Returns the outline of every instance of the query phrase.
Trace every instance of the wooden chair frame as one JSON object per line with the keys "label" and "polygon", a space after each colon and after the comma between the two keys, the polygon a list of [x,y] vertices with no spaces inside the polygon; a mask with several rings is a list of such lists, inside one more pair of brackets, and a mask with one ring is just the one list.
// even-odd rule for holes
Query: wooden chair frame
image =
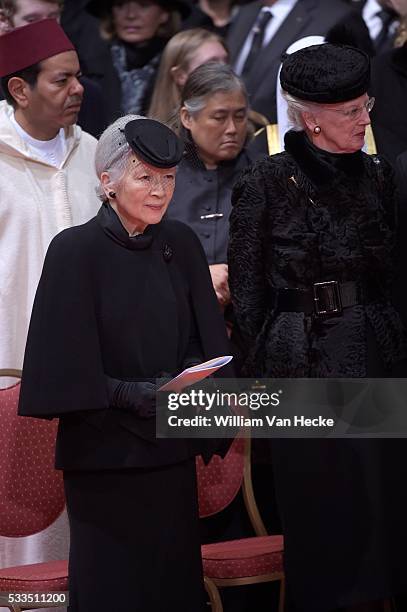
{"label": "wooden chair frame", "polygon": [[[204,576],[205,587],[210,600],[212,612],[223,612],[223,606],[218,586],[222,588],[277,581],[281,581],[278,608],[278,612],[284,612],[285,594],[285,580],[283,572],[275,572],[268,574],[238,578],[211,578]],[[244,454],[244,462],[242,486],[242,490],[245,507],[256,536],[267,536],[268,534],[260,514],[255,498],[252,480],[251,469],[251,440],[249,436],[245,439]]]}

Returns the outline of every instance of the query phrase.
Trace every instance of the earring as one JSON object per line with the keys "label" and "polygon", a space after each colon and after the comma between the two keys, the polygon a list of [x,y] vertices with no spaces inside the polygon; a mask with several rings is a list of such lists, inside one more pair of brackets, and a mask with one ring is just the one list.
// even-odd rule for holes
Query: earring
{"label": "earring", "polygon": [[317,125],[316,125],[313,130],[314,134],[319,135],[321,132],[321,127]]}
{"label": "earring", "polygon": [[112,191],[111,190],[108,194],[108,195],[111,199],[115,199],[116,197],[116,193]]}

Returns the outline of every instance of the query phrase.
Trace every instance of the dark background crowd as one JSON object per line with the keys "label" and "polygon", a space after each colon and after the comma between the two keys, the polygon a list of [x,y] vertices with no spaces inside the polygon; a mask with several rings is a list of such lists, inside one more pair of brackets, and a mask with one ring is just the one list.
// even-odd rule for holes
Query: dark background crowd
{"label": "dark background crowd", "polygon": [[[58,20],[77,51],[80,64],[80,90],[70,96],[81,104],[77,122],[83,131],[98,139],[106,127],[123,115],[144,115],[168,124],[184,141],[185,151],[178,169],[175,191],[166,217],[183,221],[194,230],[203,246],[217,298],[232,340],[238,365],[241,345],[230,298],[227,254],[232,190],[240,173],[260,157],[281,151],[284,147],[279,127],[287,119],[279,113],[278,76],[281,64],[293,44],[307,37],[319,37],[328,42],[354,46],[366,52],[371,58],[371,82],[368,94],[376,99],[370,116],[373,137],[367,151],[382,155],[390,162],[396,174],[402,204],[407,201],[407,0],[401,0],[196,0],[63,0],[0,0],[0,35],[38,20],[53,18]],[[265,523],[271,533],[281,533],[281,525],[275,509],[268,445],[256,441],[253,450],[253,475],[256,494]],[[241,500],[239,496],[220,518],[203,524],[204,540],[225,539],[251,534]],[[259,601],[277,596],[270,585],[256,585],[224,596],[225,610],[263,609]],[[24,297],[24,314],[13,308],[13,316],[24,319],[25,324],[14,324],[22,348],[14,354],[5,341],[0,348],[0,367],[22,368],[22,357],[33,296]],[[78,180],[79,192],[84,182],[90,183],[95,142],[82,134],[81,148],[88,147],[88,176],[87,181],[67,159],[68,197],[72,206],[83,194],[72,192],[72,183]],[[57,177],[40,178],[57,193],[65,193],[60,172]],[[73,215],[68,221],[56,225],[44,243],[63,228],[86,221]],[[13,295],[11,281],[4,292],[13,304],[24,291],[18,286]],[[12,103],[3,78],[3,96],[9,104],[0,108],[0,120]],[[51,138],[39,128],[34,139],[47,141]],[[45,251],[34,256],[42,266]],[[36,285],[40,273],[36,270],[30,283]],[[7,142],[0,124],[0,141]],[[62,155],[57,164],[59,170],[63,169]],[[87,218],[97,210],[96,201]],[[57,149],[45,153],[58,155]],[[401,206],[401,218],[406,214]]]}

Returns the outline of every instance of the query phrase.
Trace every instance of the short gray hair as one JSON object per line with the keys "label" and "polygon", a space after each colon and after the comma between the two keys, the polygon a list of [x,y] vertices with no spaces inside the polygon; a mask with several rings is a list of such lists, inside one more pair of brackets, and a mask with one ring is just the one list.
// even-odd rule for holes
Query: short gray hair
{"label": "short gray hair", "polygon": [[[130,157],[136,156],[128,143],[124,134],[124,127],[131,121],[138,119],[144,119],[145,117],[138,115],[133,115],[129,114],[118,119],[107,128],[102,134],[97,145],[95,156],[95,164],[96,174],[100,180],[102,172],[108,172],[113,182],[119,182],[128,167]],[[100,182],[96,189],[97,196],[103,201],[107,199],[101,183]]]}
{"label": "short gray hair", "polygon": [[306,126],[301,113],[308,112],[316,111],[319,105],[315,103],[305,101],[295,97],[290,94],[284,90],[282,90],[282,94],[285,99],[287,103],[287,115],[290,126],[292,130],[297,131],[303,131]]}
{"label": "short gray hair", "polygon": [[224,93],[238,90],[242,92],[246,101],[248,107],[248,96],[246,88],[243,82],[233,71],[229,65],[215,62],[209,62],[198,67],[190,74],[184,86],[181,96],[181,106],[185,106],[189,114],[192,115],[199,113],[205,106],[209,97],[216,93],[220,92]]}

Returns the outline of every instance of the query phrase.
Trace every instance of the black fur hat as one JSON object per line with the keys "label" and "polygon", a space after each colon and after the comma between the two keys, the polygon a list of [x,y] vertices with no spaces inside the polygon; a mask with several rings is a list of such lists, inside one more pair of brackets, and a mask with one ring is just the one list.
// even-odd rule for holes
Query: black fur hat
{"label": "black fur hat", "polygon": [[333,103],[342,102],[354,99],[367,92],[370,81],[370,60],[368,55],[362,50],[349,46],[325,43],[327,44],[315,45],[302,49],[287,56],[283,63],[280,75],[280,81],[282,89],[301,100],[311,101],[319,103]]}

